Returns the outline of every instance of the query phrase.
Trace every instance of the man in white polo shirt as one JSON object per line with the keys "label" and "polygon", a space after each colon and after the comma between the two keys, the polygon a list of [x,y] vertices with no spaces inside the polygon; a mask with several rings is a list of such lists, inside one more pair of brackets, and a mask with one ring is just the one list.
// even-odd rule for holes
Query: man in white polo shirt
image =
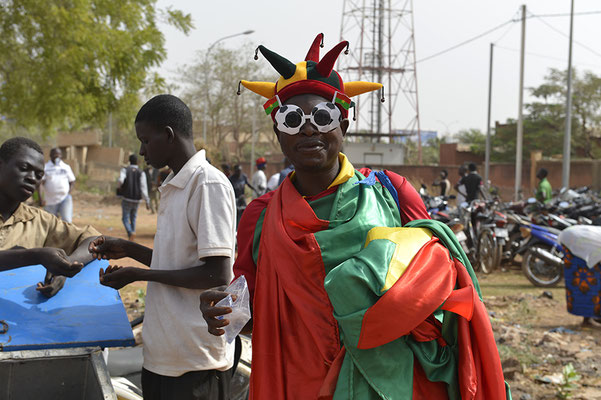
{"label": "man in white polo shirt", "polygon": [[207,162],[204,149],[197,153],[193,143],[191,112],[181,100],[172,95],[159,95],[148,101],[140,110],[136,118],[136,134],[141,143],[140,152],[148,164],[156,168],[170,167],[172,171],[159,188],[161,196],[158,213],[157,230],[154,241],[154,250],[127,240],[102,236],[90,243],[90,250],[95,257],[111,259],[130,257],[144,264],[149,265],[151,269],[111,266],[101,272],[100,283],[118,289],[134,281],[148,281],[143,337],[144,347],[144,367],[142,373],[142,386],[145,400],[188,399],[229,400],[229,386],[232,374],[233,344],[228,344],[224,338],[210,335],[206,323],[199,312],[199,295],[204,289],[227,284],[231,281],[234,256],[236,207],[233,188],[225,175]]}
{"label": "man in white polo shirt", "polygon": [[60,148],[53,148],[50,152],[50,160],[45,164],[44,171],[44,177],[42,183],[40,193],[40,201],[46,211],[60,217],[65,221],[71,223],[73,210],[72,198],[70,194],[71,190],[76,179],[70,166],[61,160],[62,154]]}

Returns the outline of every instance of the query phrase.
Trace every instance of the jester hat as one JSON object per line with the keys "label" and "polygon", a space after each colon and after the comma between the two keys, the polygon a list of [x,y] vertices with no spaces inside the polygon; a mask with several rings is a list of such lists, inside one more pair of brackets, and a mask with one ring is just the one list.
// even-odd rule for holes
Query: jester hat
{"label": "jester hat", "polygon": [[343,41],[338,44],[319,60],[319,48],[323,46],[323,39],[324,35],[320,32],[314,40],[308,52],[304,61],[294,64],[285,58],[261,45],[257,48],[254,59],[258,59],[259,50],[281,76],[276,82],[257,82],[241,80],[240,84],[252,91],[268,99],[264,106],[265,112],[273,118],[277,109],[288,99],[299,94],[315,94],[331,100],[339,107],[344,118],[348,118],[348,109],[355,104],[349,98],[357,95],[382,88],[383,84],[360,81],[356,81],[344,83],[338,72],[333,69],[336,61],[341,52],[346,48],[345,54],[348,54],[349,41]]}

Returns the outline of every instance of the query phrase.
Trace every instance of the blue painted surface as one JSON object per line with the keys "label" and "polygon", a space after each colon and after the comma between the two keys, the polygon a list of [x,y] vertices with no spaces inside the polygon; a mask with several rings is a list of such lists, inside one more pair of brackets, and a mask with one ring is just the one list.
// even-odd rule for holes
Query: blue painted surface
{"label": "blue painted surface", "polygon": [[105,347],[132,346],[134,342],[132,331],[122,302],[118,292],[111,288],[100,285],[98,275],[99,268],[108,266],[107,260],[95,260],[87,265],[79,274],[66,280],[64,288],[52,298],[48,299],[36,291],[36,284],[44,278],[45,268],[39,265],[0,272],[0,319],[8,323],[8,331],[0,336],[0,351],[97,346]]}

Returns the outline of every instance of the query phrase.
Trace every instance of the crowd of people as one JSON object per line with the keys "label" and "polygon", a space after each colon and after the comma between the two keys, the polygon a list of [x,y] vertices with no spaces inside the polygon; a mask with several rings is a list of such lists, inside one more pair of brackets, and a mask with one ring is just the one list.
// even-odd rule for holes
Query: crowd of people
{"label": "crowd of people", "polygon": [[[222,173],[207,161],[205,151],[194,148],[191,110],[175,95],[156,95],[142,106],[134,121],[140,154],[148,165],[158,170],[168,167],[170,172],[157,187],[160,197],[153,248],[134,242],[137,207],[142,199],[150,207],[147,178],[134,155],[120,176],[123,218],[129,240],[102,235],[90,227],[80,228],[44,211],[24,204],[46,177],[42,152],[36,143],[24,138],[9,139],[0,148],[0,271],[41,263],[49,272],[37,289],[49,296],[56,293],[62,276],[72,277],[93,258],[115,260],[130,257],[151,268],[124,267],[117,262],[100,271],[100,284],[118,289],[136,281],[148,281],[143,331],[144,357],[142,384],[145,399],[229,399],[235,346],[223,337],[232,308],[216,306],[227,294],[224,289],[234,278],[245,276],[250,293],[252,318],[242,331],[253,335],[250,399],[407,399],[510,398],[489,320],[473,270],[452,232],[444,225],[430,219],[418,193],[404,177],[391,172],[354,167],[341,150],[349,124],[351,97],[383,87],[377,82],[345,82],[333,68],[339,54],[349,45],[341,42],[321,58],[319,52],[322,35],[316,36],[304,61],[295,64],[264,47],[257,48],[281,76],[277,83],[242,81],[242,85],[267,99],[264,107],[286,160],[282,171],[266,179],[264,158],[256,159],[257,171],[249,181],[239,165]],[[51,201],[64,201],[74,178],[57,170],[65,167],[53,157],[45,184],[62,190]],[[465,188],[466,201],[471,199],[481,180],[472,166],[458,184]],[[441,177],[441,190],[447,193],[450,187],[446,172]],[[255,194],[247,205],[244,192],[247,185]],[[65,174],[67,186],[54,180]]]}

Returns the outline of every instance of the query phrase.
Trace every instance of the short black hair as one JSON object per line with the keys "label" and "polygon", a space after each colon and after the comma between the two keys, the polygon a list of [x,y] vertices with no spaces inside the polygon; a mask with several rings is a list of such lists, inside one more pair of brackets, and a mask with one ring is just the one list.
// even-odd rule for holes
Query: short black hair
{"label": "short black hair", "polygon": [[131,154],[129,157],[129,160],[130,164],[135,165],[133,164],[137,165],[138,163],[138,159],[136,155],[135,154]]}
{"label": "short black hair", "polygon": [[444,177],[444,178],[448,177],[448,171],[445,169],[444,168],[441,172],[441,173]]}
{"label": "short black hair", "polygon": [[538,177],[541,179],[546,178],[548,175],[548,170],[544,168],[540,168],[537,174],[537,178]]}
{"label": "short black hair", "polygon": [[34,141],[30,139],[23,137],[16,137],[6,140],[0,147],[0,158],[4,161],[8,161],[23,147],[28,147],[34,150],[43,155],[43,152],[40,146]]}
{"label": "short black hair", "polygon": [[175,133],[189,139],[193,138],[192,125],[192,115],[190,109],[182,100],[175,96],[168,94],[162,94],[154,97],[144,104],[139,110],[135,119],[135,123],[142,122],[148,122],[160,128],[167,126],[171,127]]}
{"label": "short black hair", "polygon": [[468,166],[469,171],[473,171],[472,172],[477,170],[476,164],[474,163],[470,163]]}

